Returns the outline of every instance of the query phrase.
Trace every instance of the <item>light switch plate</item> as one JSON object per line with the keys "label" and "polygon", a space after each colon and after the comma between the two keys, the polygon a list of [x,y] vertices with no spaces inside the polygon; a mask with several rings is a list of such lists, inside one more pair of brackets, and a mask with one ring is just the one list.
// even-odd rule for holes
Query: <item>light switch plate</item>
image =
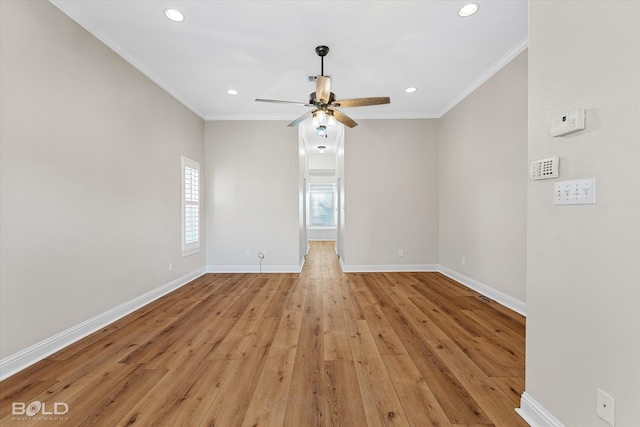
{"label": "light switch plate", "polygon": [[584,179],[558,182],[554,183],[554,204],[557,205],[582,204],[595,204],[596,202],[595,198],[596,184],[595,178]]}

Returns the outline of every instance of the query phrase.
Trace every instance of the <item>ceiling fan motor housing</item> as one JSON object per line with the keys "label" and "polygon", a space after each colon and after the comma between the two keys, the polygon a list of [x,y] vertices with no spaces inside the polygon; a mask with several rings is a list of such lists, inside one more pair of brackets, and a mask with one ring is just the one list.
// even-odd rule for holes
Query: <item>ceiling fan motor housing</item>
{"label": "ceiling fan motor housing", "polygon": [[[309,96],[309,104],[315,105],[317,106],[323,104],[318,100],[317,99],[316,92],[312,92]],[[328,105],[332,104],[335,100],[335,94],[331,91],[330,96],[328,102],[324,103],[324,105]]]}

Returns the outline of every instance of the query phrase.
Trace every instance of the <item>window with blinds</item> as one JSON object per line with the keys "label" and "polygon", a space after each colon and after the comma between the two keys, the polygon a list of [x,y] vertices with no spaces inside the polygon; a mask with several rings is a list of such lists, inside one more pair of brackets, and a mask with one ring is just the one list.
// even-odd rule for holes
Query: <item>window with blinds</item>
{"label": "window with blinds", "polygon": [[309,184],[309,202],[310,224],[312,226],[336,226],[335,203],[336,193],[335,184]]}
{"label": "window with blinds", "polygon": [[200,229],[199,225],[200,221],[200,193],[199,189],[200,179],[200,170],[199,163],[182,156],[182,252],[184,256],[199,252],[200,244]]}

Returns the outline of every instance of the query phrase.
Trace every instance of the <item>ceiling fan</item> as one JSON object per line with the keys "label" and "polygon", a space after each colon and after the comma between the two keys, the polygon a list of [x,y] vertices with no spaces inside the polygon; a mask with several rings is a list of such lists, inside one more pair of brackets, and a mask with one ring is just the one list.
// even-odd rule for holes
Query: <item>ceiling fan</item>
{"label": "ceiling fan", "polygon": [[345,114],[335,108],[357,107],[386,104],[390,103],[390,97],[379,97],[359,98],[340,100],[336,100],[335,94],[330,91],[330,86],[331,82],[330,77],[324,75],[324,58],[329,52],[329,47],[325,46],[319,46],[314,49],[316,53],[321,59],[321,74],[316,77],[316,91],[310,94],[308,103],[300,102],[265,99],[254,99],[258,102],[294,104],[315,108],[296,119],[287,126],[294,127],[309,117],[313,117],[314,125],[318,131],[319,135],[326,136],[326,125],[335,124],[335,120],[351,128],[357,126],[356,122]]}

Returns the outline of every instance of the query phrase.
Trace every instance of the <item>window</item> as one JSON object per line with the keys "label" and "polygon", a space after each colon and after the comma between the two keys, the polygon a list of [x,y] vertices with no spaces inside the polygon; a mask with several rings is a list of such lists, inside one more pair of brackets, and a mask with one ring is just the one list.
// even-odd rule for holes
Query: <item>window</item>
{"label": "window", "polygon": [[183,256],[190,255],[199,252],[200,244],[200,210],[199,183],[200,185],[199,163],[182,156],[182,252]]}
{"label": "window", "polygon": [[335,215],[335,184],[310,184],[309,189],[309,201],[310,223],[311,226],[336,226]]}

